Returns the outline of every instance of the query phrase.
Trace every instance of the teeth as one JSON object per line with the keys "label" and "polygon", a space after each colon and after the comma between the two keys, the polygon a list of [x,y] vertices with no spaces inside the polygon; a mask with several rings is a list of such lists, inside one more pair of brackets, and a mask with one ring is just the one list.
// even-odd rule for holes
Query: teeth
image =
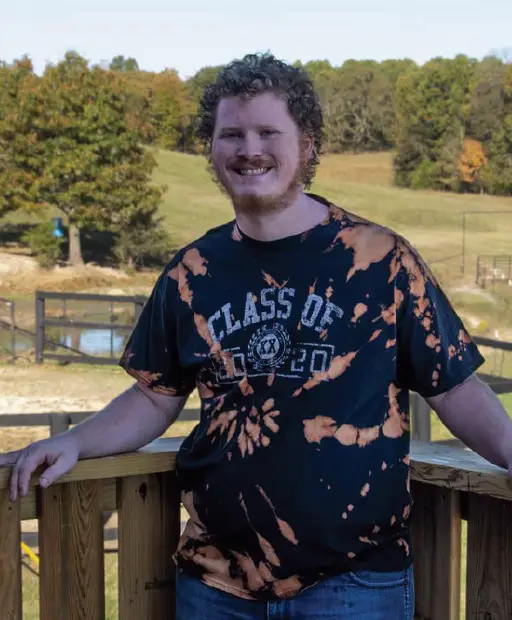
{"label": "teeth", "polygon": [[269,170],[265,168],[261,168],[259,169],[241,169],[237,172],[242,175],[254,176],[261,175],[267,172]]}

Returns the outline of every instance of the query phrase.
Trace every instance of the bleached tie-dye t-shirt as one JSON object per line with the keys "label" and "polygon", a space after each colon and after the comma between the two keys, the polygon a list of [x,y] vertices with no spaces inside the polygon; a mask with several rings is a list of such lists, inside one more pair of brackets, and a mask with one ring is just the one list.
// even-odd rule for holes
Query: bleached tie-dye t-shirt
{"label": "bleached tie-dye t-shirt", "polygon": [[234,222],[218,227],[177,253],[158,280],[127,345],[120,365],[160,394],[185,395],[197,388],[201,398],[201,420],[181,447],[177,462],[184,504],[190,515],[175,557],[181,569],[237,596],[266,600],[293,596],[324,577],[354,569],[399,570],[407,568],[412,559],[408,522],[411,505],[409,474],[409,389],[427,397],[444,392],[466,379],[484,361],[432,274],[411,246],[400,236],[329,204],[329,217],[307,233],[271,242],[258,242],[242,234]]}

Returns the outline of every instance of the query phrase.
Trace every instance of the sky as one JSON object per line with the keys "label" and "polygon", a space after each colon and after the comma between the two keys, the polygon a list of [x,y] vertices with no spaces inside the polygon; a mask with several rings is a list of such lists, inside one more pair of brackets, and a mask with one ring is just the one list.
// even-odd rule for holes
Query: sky
{"label": "sky", "polygon": [[259,0],[245,3],[223,0],[143,0],[48,0],[43,3],[39,0],[0,1],[0,60],[11,61],[27,53],[32,58],[37,73],[41,73],[47,62],[57,63],[68,50],[75,50],[95,64],[108,61],[117,55],[136,58],[141,69],[155,71],[174,68],[184,80],[204,66],[222,64],[251,52],[269,51],[285,61],[329,60],[336,67],[348,59],[365,59],[410,58],[421,64],[436,56],[451,58],[460,53],[479,59],[496,50],[508,49],[512,58],[512,0],[389,0],[309,0]]}

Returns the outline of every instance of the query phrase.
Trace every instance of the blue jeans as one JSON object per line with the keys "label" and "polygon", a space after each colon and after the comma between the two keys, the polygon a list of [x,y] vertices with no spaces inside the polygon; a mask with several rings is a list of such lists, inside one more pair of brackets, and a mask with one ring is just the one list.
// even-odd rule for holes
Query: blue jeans
{"label": "blue jeans", "polygon": [[176,606],[176,620],[340,620],[344,619],[359,620],[412,620],[414,616],[414,592],[413,567],[405,571],[381,573],[377,572],[363,571],[348,573],[323,581],[293,598],[280,601],[266,602],[245,600],[203,584],[200,580],[178,572]]}

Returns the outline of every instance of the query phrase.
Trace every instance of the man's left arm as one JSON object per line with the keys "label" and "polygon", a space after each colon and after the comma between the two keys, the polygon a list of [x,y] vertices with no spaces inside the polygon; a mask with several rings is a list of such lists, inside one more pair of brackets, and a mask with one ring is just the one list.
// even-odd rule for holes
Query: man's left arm
{"label": "man's left arm", "polygon": [[442,394],[429,397],[425,399],[450,431],[465,444],[484,458],[498,466],[509,470],[512,476],[512,422],[502,404],[491,388],[474,374],[461,384]]}

